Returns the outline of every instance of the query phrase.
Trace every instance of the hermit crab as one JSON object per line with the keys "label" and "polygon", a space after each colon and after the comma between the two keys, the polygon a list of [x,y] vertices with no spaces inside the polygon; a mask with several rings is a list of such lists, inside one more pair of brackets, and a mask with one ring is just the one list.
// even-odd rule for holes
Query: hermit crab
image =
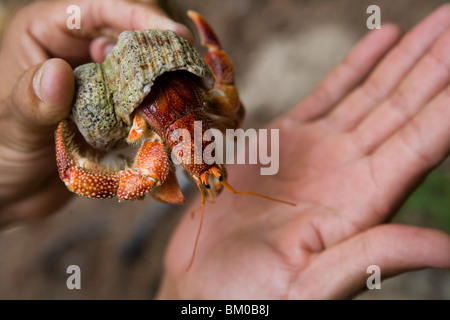
{"label": "hermit crab", "polygon": [[141,199],[148,192],[157,199],[168,203],[177,204],[184,202],[170,157],[170,151],[180,159],[180,163],[194,179],[200,189],[210,188],[208,177],[212,175],[222,182],[225,177],[224,166],[212,165],[190,159],[181,159],[183,147],[171,133],[178,128],[183,128],[193,133],[195,121],[201,121],[204,130],[213,126],[219,129],[239,127],[245,112],[235,87],[233,67],[210,26],[198,13],[189,10],[188,15],[193,20],[208,51],[205,59],[185,40],[171,31],[151,30],[122,32],[117,44],[102,64],[89,63],[75,69],[76,91],[71,117],[87,142],[94,148],[102,150],[114,150],[129,144],[141,144],[134,161],[123,170],[111,171],[87,157],[82,157],[72,143],[67,120],[60,123],[56,133],[57,162],[60,176],[70,191],[91,198],[105,198],[118,197],[119,201]]}
{"label": "hermit crab", "polygon": [[[217,163],[208,164],[193,153],[188,157],[183,156],[187,149],[194,149],[195,141],[180,143],[179,137],[173,134],[179,128],[186,130],[194,137],[194,124],[200,123],[203,131],[213,127],[222,131],[240,126],[245,112],[235,85],[233,65],[221,46],[212,28],[198,13],[189,10],[188,14],[199,32],[202,43],[208,51],[204,59],[188,42],[171,31],[151,30],[123,32],[119,37],[118,42],[102,64],[90,63],[75,68],[76,93],[70,117],[87,142],[96,149],[110,151],[132,143],[139,146],[135,159],[118,170],[111,170],[89,157],[82,155],[74,144],[68,120],[61,121],[56,132],[56,147],[57,163],[60,177],[70,191],[87,197],[99,199],[117,197],[119,201],[141,199],[148,193],[158,200],[172,204],[179,204],[185,201],[178,184],[171,155],[175,157],[197,184],[202,196],[202,222],[205,202],[205,190],[211,195],[219,192],[223,186],[233,193],[253,193],[236,191],[227,183],[225,167]],[[207,142],[201,142],[201,149],[206,148]]]}

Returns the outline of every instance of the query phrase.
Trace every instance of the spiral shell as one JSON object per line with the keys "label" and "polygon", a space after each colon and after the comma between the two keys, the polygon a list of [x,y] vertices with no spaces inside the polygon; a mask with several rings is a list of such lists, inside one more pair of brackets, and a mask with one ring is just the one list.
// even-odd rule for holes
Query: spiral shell
{"label": "spiral shell", "polygon": [[72,112],[72,118],[85,139],[89,144],[98,149],[109,150],[123,146],[132,122],[131,115],[149,93],[156,78],[166,72],[178,70],[185,70],[199,77],[202,81],[204,87],[210,89],[214,83],[214,78],[207,64],[197,51],[188,42],[171,31],[153,30],[146,30],[142,31],[124,31],[119,37],[118,42],[102,64],[90,63],[78,67],[74,70],[76,90]]}

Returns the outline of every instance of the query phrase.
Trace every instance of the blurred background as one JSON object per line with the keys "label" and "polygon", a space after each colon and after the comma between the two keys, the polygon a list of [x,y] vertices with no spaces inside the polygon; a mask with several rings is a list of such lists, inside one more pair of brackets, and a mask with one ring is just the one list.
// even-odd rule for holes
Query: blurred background
{"label": "blurred background", "polygon": [[[0,299],[151,299],[155,293],[162,273],[162,260],[166,244],[181,214],[180,208],[161,204],[151,199],[121,204],[114,200],[106,201],[92,200],[76,196],[55,215],[41,220],[11,226],[0,231]],[[291,0],[218,0],[211,1],[191,0],[161,1],[161,5],[175,17],[191,26],[185,19],[186,9],[193,9],[203,14],[215,29],[235,66],[241,97],[247,109],[247,117],[244,126],[258,128],[291,108],[307,94],[333,66],[343,59],[356,42],[367,32],[366,21],[369,16],[366,12],[367,6],[375,4],[381,7],[381,22],[393,22],[407,31],[435,9],[448,1],[434,0],[425,1],[415,0],[380,1],[350,0],[295,1]],[[394,222],[431,227],[450,232],[450,162],[446,161],[432,172],[407,201],[394,218]],[[383,281],[381,290],[373,290],[361,294],[355,299],[450,299],[450,270],[421,270]],[[15,10],[33,1],[19,0],[0,0],[0,36]],[[68,290],[66,268],[74,263],[82,269],[82,290]],[[196,193],[191,193],[189,184],[184,191],[187,198],[193,198]]]}

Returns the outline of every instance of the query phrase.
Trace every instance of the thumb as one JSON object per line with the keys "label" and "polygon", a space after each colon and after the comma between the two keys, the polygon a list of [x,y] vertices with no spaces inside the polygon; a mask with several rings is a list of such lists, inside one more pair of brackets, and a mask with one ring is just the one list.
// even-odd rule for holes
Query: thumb
{"label": "thumb", "polygon": [[67,117],[70,111],[74,93],[74,80],[73,71],[69,64],[63,60],[54,58],[56,59],[50,59],[41,64],[28,69],[19,79],[14,88],[12,94],[12,112],[16,120],[21,124],[29,128],[43,129],[47,127],[53,127],[57,123]]}

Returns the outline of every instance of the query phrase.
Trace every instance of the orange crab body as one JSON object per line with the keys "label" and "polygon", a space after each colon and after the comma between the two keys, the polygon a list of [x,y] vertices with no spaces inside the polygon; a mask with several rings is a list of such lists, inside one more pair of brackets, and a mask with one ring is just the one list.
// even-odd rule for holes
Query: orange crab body
{"label": "orange crab body", "polygon": [[[152,91],[146,99],[149,103],[138,109],[138,114],[143,117],[148,124],[155,129],[156,133],[165,140],[168,148],[174,151],[174,155],[187,171],[190,175],[198,175],[210,168],[211,166],[201,161],[195,161],[193,152],[190,159],[186,159],[189,161],[182,161],[184,155],[182,150],[177,150],[181,145],[177,136],[172,133],[176,130],[181,129],[185,130],[194,138],[195,122],[202,123],[202,132],[211,128],[212,122],[204,110],[203,101],[203,96],[208,93],[196,84],[194,80],[188,74],[182,73],[178,73],[172,75],[162,76],[152,90]],[[194,139],[187,147],[194,151]],[[206,145],[202,140],[202,150]]]}

